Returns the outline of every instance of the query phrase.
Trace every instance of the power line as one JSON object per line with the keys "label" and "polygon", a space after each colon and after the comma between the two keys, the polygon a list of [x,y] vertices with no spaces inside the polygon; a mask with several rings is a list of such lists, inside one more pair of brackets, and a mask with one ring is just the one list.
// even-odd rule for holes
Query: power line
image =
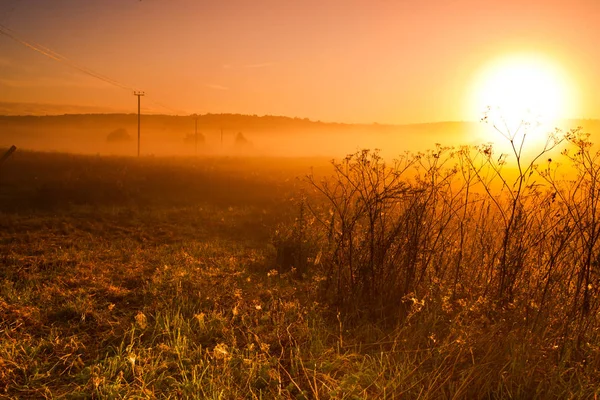
{"label": "power line", "polygon": [[177,115],[185,115],[189,114],[189,113],[182,110],[175,109],[171,107],[165,105],[155,100],[150,96],[149,97],[147,93],[146,96],[150,102],[156,105],[172,112]]}
{"label": "power line", "polygon": [[79,64],[60,54],[37,43],[26,40],[20,37],[11,29],[0,24],[0,33],[29,48],[54,60],[65,64],[83,73],[103,81],[110,84],[129,91],[135,90],[134,88],[119,82]]}
{"label": "power line", "polygon": [[[135,92],[138,91],[136,88],[120,82],[77,63],[67,57],[48,48],[38,43],[24,39],[18,35],[15,31],[1,24],[0,25],[0,34],[6,36],[20,44],[56,61],[62,63],[87,75],[95,78],[122,89]],[[165,105],[149,97],[150,101],[158,106],[177,114],[188,114],[185,112]]]}

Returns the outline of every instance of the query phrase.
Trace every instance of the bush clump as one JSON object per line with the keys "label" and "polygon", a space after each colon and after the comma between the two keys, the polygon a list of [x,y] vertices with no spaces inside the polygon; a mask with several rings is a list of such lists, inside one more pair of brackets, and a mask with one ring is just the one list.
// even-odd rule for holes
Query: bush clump
{"label": "bush clump", "polygon": [[[531,157],[523,152],[525,136],[504,132],[512,147],[512,155],[496,154],[491,145],[455,149],[438,146],[433,150],[417,154],[406,154],[389,165],[375,152],[364,150],[333,163],[334,175],[318,182],[312,175],[308,180],[317,194],[309,205],[312,219],[307,218],[308,237],[318,238],[314,253],[319,255],[313,274],[320,283],[321,299],[350,316],[396,325],[406,322],[416,312],[426,310],[456,324],[458,316],[487,325],[498,323],[509,330],[518,327],[552,342],[565,353],[579,352],[586,343],[597,343],[600,326],[600,257],[600,153],[593,153],[589,136],[577,128],[564,134],[558,131],[549,136],[545,147]],[[565,148],[559,157],[568,162],[562,168],[550,157],[559,145]]]}
{"label": "bush clump", "polygon": [[131,137],[128,132],[125,128],[118,128],[108,134],[106,139],[108,143],[118,143],[127,142],[131,140]]}

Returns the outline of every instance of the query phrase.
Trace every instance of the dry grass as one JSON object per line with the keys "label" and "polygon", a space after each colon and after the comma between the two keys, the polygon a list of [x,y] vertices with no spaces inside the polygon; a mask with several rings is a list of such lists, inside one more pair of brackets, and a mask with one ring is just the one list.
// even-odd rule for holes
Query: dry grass
{"label": "dry grass", "polygon": [[[357,320],[320,301],[321,277],[309,269],[303,280],[297,271],[278,270],[276,252],[271,240],[274,230],[294,226],[290,221],[299,214],[296,205],[304,186],[296,177],[321,160],[206,159],[200,160],[104,158],[20,152],[0,170],[0,350],[0,398],[274,398],[356,399],[363,398],[593,398],[599,394],[598,359],[562,360],[554,343],[521,327],[516,314],[490,315],[485,298],[467,306],[456,300],[437,303],[413,303],[403,323],[389,326]],[[598,354],[598,343],[588,343],[587,355]]]}

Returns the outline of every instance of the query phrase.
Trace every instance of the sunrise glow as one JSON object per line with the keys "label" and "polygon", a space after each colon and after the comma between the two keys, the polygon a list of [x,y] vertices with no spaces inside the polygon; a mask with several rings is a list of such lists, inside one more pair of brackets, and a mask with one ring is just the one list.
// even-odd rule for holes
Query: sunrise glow
{"label": "sunrise glow", "polygon": [[561,119],[571,117],[577,113],[576,101],[572,88],[573,84],[567,72],[562,69],[558,61],[536,55],[520,55],[506,57],[495,60],[484,66],[474,80],[469,107],[472,112],[482,113],[489,109],[494,111],[496,118],[500,117],[507,122],[509,128],[513,129],[522,122],[541,124],[553,124]]}

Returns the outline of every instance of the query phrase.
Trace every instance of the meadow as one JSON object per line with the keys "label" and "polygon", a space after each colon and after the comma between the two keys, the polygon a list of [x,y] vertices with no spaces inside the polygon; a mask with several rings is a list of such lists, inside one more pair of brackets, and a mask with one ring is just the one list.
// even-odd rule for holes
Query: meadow
{"label": "meadow", "polygon": [[562,179],[552,160],[541,159],[536,167],[526,165],[508,177],[503,160],[488,147],[448,149],[441,146],[416,155],[407,154],[390,163],[374,152],[361,151],[333,163],[318,158],[194,157],[110,157],[18,151],[0,167],[0,396],[8,398],[281,398],[348,399],[597,398],[600,394],[599,289],[598,263],[600,166],[585,135],[573,130],[562,143],[573,150],[562,155],[573,176]]}

